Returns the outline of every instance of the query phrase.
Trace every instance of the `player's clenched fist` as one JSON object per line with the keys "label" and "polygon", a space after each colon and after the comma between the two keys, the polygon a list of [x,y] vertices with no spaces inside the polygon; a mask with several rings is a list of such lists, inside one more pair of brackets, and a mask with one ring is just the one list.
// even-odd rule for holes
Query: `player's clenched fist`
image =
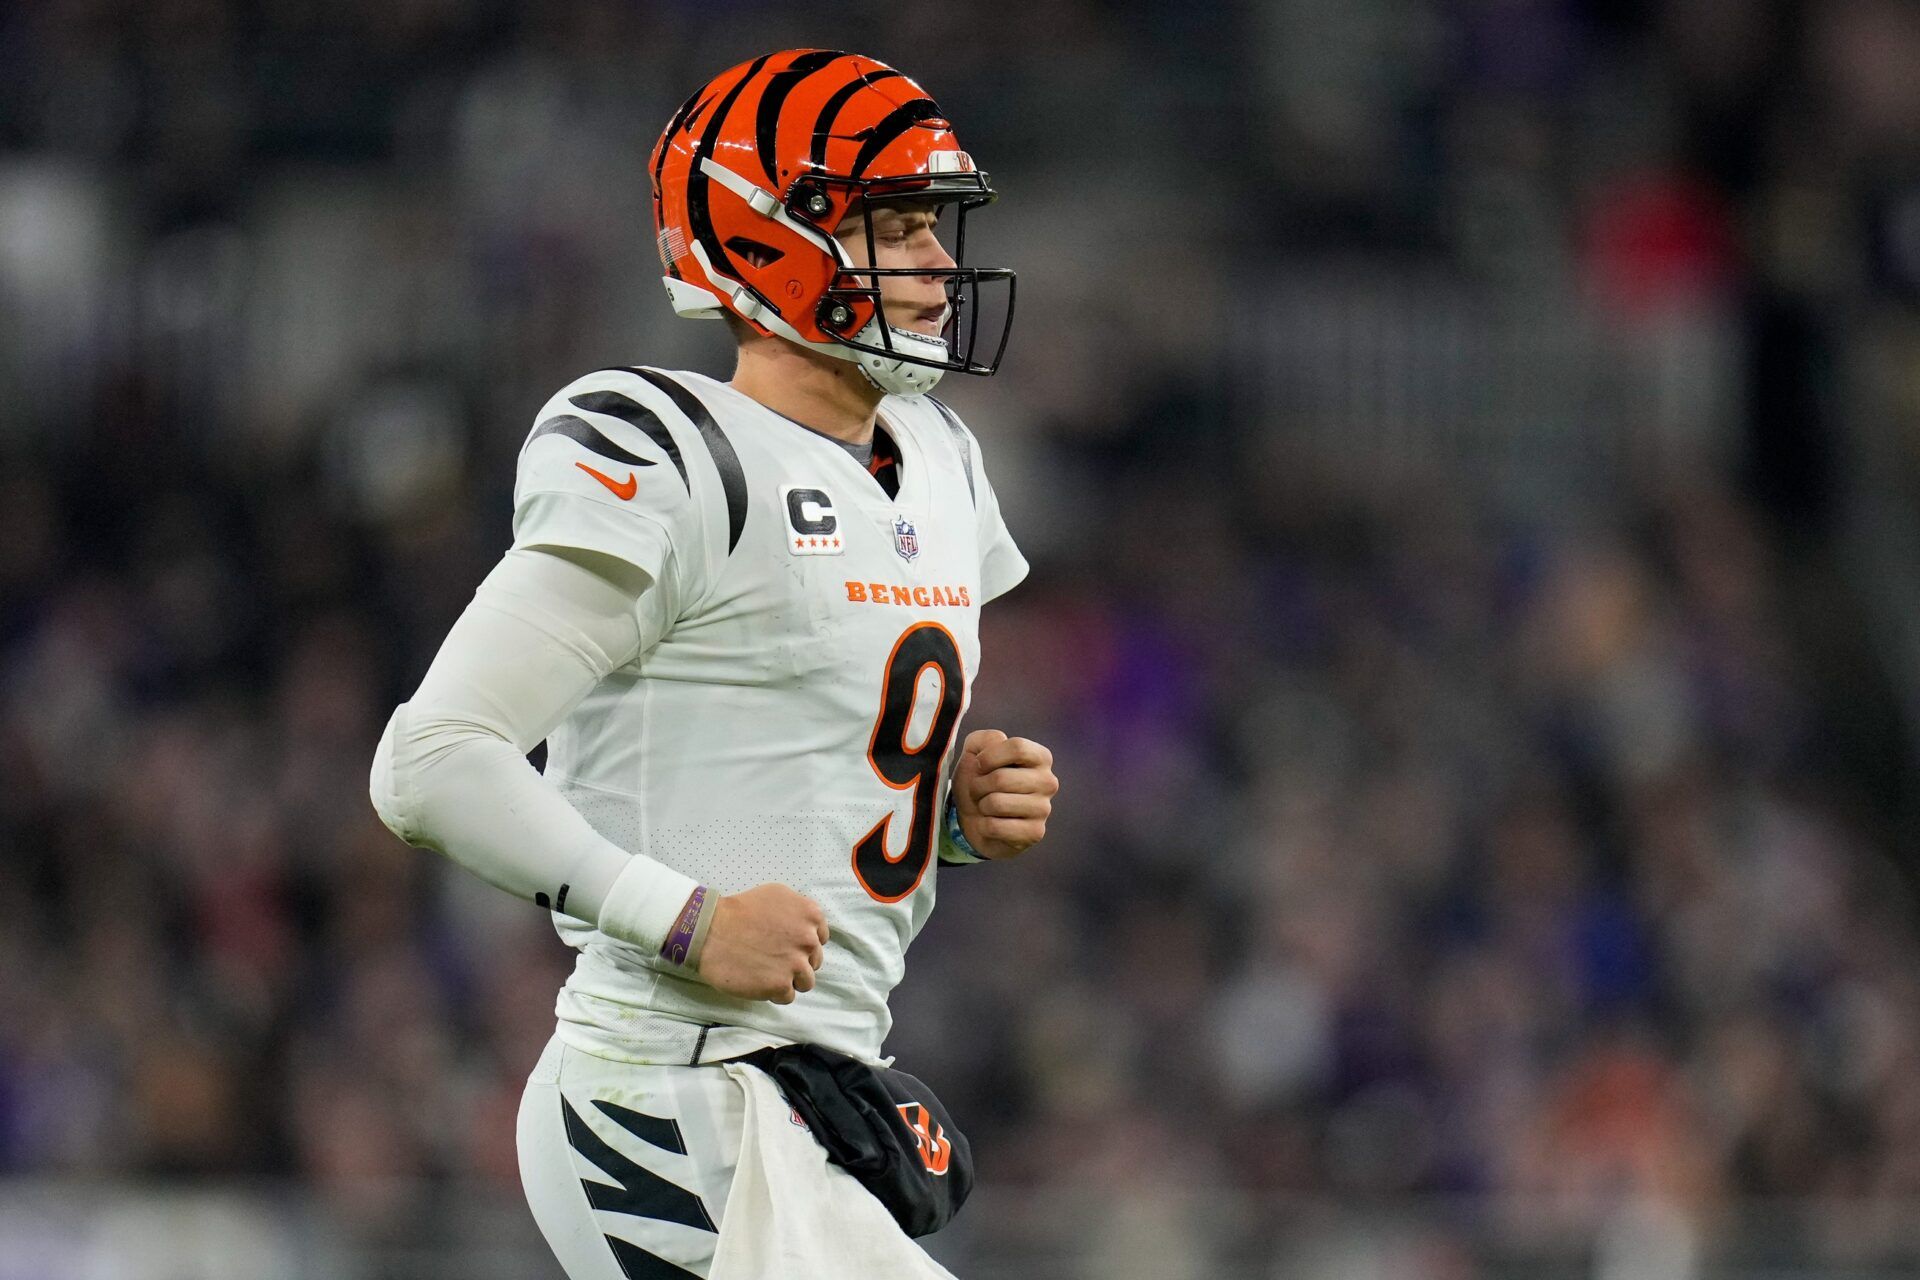
{"label": "player's clenched fist", "polygon": [[718,990],[739,997],[790,1004],[798,993],[813,990],[815,973],[821,966],[830,931],[820,906],[784,884],[770,883],[719,899],[698,965],[699,977]]}
{"label": "player's clenched fist", "polygon": [[1028,739],[1011,737],[998,730],[976,730],[967,735],[955,776],[954,794],[962,832],[979,855],[991,859],[1014,857],[1042,840],[1059,783],[1052,769],[1052,753],[1045,747]]}

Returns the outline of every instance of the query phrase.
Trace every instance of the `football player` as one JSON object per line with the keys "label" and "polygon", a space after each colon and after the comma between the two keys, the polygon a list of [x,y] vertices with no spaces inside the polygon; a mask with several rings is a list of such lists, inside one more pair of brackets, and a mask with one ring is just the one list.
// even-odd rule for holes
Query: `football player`
{"label": "football player", "polygon": [[[963,266],[965,218],[995,194],[916,82],[868,57],[803,49],[767,55],[722,73],[674,114],[649,163],[669,300],[680,316],[725,318],[739,340],[733,380],[643,367],[601,369],[565,386],[540,411],[519,455],[511,549],[480,586],[412,698],[394,712],[376,754],[370,790],[381,819],[407,843],[440,851],[500,888],[547,909],[578,960],[557,1001],[558,1031],[529,1080],[518,1129],[524,1183],[540,1227],[573,1280],[707,1275],[741,1138],[742,1089],[714,1062],[773,1045],[816,1044],[877,1063],[906,949],[933,907],[937,865],[1014,857],[1042,839],[1057,784],[1046,747],[990,729],[955,738],[979,671],[978,611],[1026,575],[971,431],[930,393],[944,373],[993,374],[1012,319],[1012,272]],[[1004,290],[1001,318],[981,332],[979,295]],[[524,757],[543,739],[549,747],[544,777]]]}

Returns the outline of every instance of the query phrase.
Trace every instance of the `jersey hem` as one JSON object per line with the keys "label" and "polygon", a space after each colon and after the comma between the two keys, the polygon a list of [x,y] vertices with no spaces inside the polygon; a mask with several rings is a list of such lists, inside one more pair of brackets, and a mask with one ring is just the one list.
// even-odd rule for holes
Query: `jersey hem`
{"label": "jersey hem", "polygon": [[[574,1050],[603,1060],[633,1065],[683,1066],[706,1065],[766,1048],[795,1043],[791,1039],[750,1028],[689,1022],[646,1039],[617,1036],[600,1027],[561,1019],[556,1022],[556,1037]],[[666,1015],[655,1015],[665,1021]]]}

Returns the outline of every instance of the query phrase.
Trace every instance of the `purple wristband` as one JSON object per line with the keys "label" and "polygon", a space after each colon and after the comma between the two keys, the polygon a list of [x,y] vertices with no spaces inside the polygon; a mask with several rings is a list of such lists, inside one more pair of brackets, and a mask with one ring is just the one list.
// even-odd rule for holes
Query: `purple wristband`
{"label": "purple wristband", "polygon": [[683,965],[687,962],[701,916],[707,893],[707,885],[698,885],[691,893],[659,952],[661,957],[676,965]]}

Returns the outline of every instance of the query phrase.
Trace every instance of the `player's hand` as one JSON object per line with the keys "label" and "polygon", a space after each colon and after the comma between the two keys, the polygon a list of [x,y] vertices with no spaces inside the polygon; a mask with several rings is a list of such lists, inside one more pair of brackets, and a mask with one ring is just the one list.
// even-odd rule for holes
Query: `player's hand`
{"label": "player's hand", "polygon": [[990,859],[1012,858],[1042,840],[1059,782],[1052,770],[1052,754],[1045,746],[1024,738],[1013,738],[998,730],[976,730],[967,735],[953,785],[962,833],[980,856]]}
{"label": "player's hand", "polygon": [[791,1004],[798,993],[813,990],[816,972],[821,966],[830,932],[820,905],[784,884],[768,883],[735,895],[719,898],[697,969],[701,979],[722,992],[747,999]]}

